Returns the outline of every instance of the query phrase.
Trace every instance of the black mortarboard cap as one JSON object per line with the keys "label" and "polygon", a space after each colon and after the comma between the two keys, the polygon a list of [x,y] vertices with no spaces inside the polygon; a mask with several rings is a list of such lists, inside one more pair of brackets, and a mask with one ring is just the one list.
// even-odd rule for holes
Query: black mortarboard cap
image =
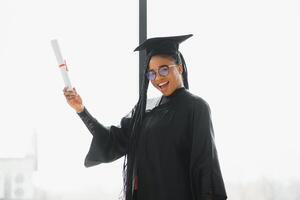
{"label": "black mortarboard cap", "polygon": [[150,38],[145,41],[137,47],[134,51],[137,51],[146,50],[146,51],[147,56],[150,52],[152,54],[150,55],[159,54],[165,54],[163,53],[170,54],[176,53],[178,52],[179,44],[187,39],[192,36],[193,36],[193,34],[190,34],[186,35],[174,36],[164,37],[160,37]]}

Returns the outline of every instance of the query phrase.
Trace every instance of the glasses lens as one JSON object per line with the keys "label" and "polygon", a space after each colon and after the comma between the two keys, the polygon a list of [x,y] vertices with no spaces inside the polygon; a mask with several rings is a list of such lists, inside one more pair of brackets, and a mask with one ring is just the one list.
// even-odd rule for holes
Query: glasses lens
{"label": "glasses lens", "polygon": [[152,70],[151,70],[147,72],[146,75],[149,80],[154,80],[156,75],[156,73]]}
{"label": "glasses lens", "polygon": [[162,76],[167,76],[169,72],[169,67],[167,66],[162,66],[159,70],[159,74]]}

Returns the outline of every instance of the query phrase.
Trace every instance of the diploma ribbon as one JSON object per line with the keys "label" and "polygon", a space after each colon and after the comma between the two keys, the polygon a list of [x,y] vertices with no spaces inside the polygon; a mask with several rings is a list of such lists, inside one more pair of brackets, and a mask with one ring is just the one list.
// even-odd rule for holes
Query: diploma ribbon
{"label": "diploma ribbon", "polygon": [[66,61],[65,59],[65,63],[59,65],[59,68],[61,68],[65,67],[66,71],[68,71],[67,64],[66,65]]}

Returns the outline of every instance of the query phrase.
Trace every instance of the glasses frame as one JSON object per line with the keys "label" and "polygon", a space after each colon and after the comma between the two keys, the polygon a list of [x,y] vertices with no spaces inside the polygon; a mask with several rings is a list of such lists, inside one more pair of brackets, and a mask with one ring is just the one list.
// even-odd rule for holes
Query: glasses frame
{"label": "glasses frame", "polygon": [[[148,79],[148,80],[152,81],[156,79],[157,75],[158,74],[163,77],[164,77],[168,76],[170,68],[172,67],[176,67],[179,65],[175,64],[171,64],[169,65],[162,65],[156,70],[150,69],[152,70],[147,70],[145,74]],[[167,67],[168,70],[166,75],[164,75],[160,73],[160,69],[164,67]],[[154,78],[152,79],[150,79],[148,74],[150,73],[148,72],[154,72]]]}

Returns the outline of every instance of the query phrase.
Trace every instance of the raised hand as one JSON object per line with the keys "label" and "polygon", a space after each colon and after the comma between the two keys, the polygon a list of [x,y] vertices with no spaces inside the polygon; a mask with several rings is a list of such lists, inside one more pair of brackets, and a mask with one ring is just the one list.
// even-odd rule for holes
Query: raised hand
{"label": "raised hand", "polygon": [[82,112],[84,109],[83,102],[82,104],[82,99],[78,93],[77,92],[75,88],[74,88],[71,90],[66,90],[69,88],[65,87],[63,90],[65,98],[66,98],[68,104],[78,113]]}

